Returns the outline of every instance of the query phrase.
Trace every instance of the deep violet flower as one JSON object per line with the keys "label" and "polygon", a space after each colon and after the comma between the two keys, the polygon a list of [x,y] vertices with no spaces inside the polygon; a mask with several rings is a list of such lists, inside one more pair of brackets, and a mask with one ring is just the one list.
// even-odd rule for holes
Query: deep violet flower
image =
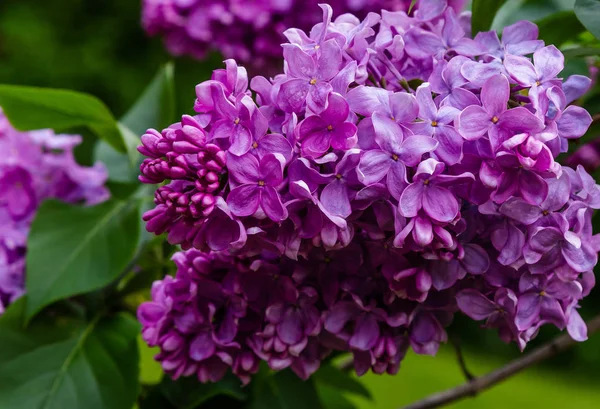
{"label": "deep violet flower", "polygon": [[[150,129],[142,138],[141,153],[147,157],[141,168],[141,181],[160,185],[155,196],[156,207],[143,215],[150,232],[168,232],[167,240],[187,250],[176,255],[177,275],[155,283],[151,301],[139,308],[145,341],[162,349],[157,358],[172,377],[196,375],[201,382],[218,381],[229,369],[246,384],[262,360],[273,370],[291,369],[302,379],[308,378],[333,351],[352,353],[356,372],[396,373],[407,350],[433,355],[447,338],[445,330],[457,311],[498,331],[500,338],[523,349],[545,323],[567,330],[577,341],[586,339],[586,327],[577,310],[593,286],[600,240],[592,231],[592,213],[600,207],[600,187],[581,165],[572,170],[554,159],[586,131],[592,120],[587,111],[571,103],[583,95],[591,82],[584,77],[556,78],[563,64],[561,53],[552,46],[543,47],[534,24],[522,21],[506,27],[500,40],[495,32],[480,33],[471,40],[462,28],[469,15],[457,15],[444,0],[418,2],[411,16],[400,10],[369,14],[362,20],[348,13],[332,20],[332,8],[322,4],[323,20],[308,33],[289,27],[283,47],[284,69],[249,81],[246,70],[232,60],[196,88],[195,114],[160,132]],[[254,2],[257,19],[272,8],[267,2]],[[196,23],[204,18],[194,7],[178,6],[191,12]],[[10,211],[16,216],[23,207],[11,204]],[[202,13],[224,11],[203,6]],[[207,26],[194,25],[198,37]]]}

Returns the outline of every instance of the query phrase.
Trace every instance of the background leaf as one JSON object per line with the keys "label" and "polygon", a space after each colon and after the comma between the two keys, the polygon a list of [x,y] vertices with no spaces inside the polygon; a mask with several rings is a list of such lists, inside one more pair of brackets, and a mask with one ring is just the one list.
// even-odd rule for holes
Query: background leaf
{"label": "background leaf", "polygon": [[541,19],[537,23],[539,30],[539,38],[545,41],[546,44],[552,44],[559,46],[565,42],[576,37],[581,33],[585,31],[585,28],[573,12],[574,11],[559,11]]}
{"label": "background leaf", "polygon": [[505,0],[473,0],[472,7],[472,17],[471,22],[472,34],[473,38],[478,32],[489,30],[492,25],[495,16],[500,7],[504,4]]}
{"label": "background leaf", "polygon": [[53,326],[37,322],[32,323],[26,330],[22,329],[20,316],[23,309],[19,304],[14,304],[0,320],[0,401],[2,408],[19,409],[58,409],[75,408],[98,409],[132,409],[138,390],[138,354],[136,340],[140,325],[134,320],[124,315],[94,319],[90,322],[68,322],[63,318]]}
{"label": "background leaf", "polygon": [[232,375],[228,375],[217,383],[200,384],[196,377],[190,377],[180,378],[176,381],[172,380],[169,376],[165,376],[160,384],[156,386],[142,403],[139,409],[194,409],[213,398],[219,396],[224,395],[239,401],[246,399],[246,395],[242,389],[240,381],[238,378]]}
{"label": "background leaf", "polygon": [[600,0],[576,0],[574,8],[574,12],[581,22],[595,37],[600,39]]}
{"label": "background leaf", "polygon": [[176,104],[174,86],[174,69],[172,63],[168,63],[161,68],[136,102],[120,120],[118,125],[122,135],[126,149],[126,154],[118,152],[105,142],[99,141],[96,146],[94,154],[95,160],[101,161],[106,164],[109,174],[109,180],[121,183],[137,182],[137,178],[142,157],[137,150],[141,135],[151,128],[161,130],[176,121]]}
{"label": "background leaf", "polygon": [[57,300],[103,287],[119,276],[133,257],[140,238],[140,198],[134,195],[128,201],[111,200],[99,205],[91,207],[76,206],[56,201],[46,201],[41,205],[33,222],[28,240],[28,249],[26,259],[26,289],[28,294],[26,314],[29,319],[43,307]]}
{"label": "background leaf", "polygon": [[125,125],[137,135],[141,135],[149,128],[154,128],[160,130],[168,126],[172,123],[176,121],[176,108],[174,84],[174,67],[172,63],[167,63],[162,67],[137,101],[119,121]]}
{"label": "background leaf", "polygon": [[265,371],[262,371],[254,377],[252,382],[253,390],[253,400],[251,406],[252,409],[325,409],[316,390],[314,379],[310,378],[305,381],[302,380],[290,370],[287,369],[280,372],[273,373]]}
{"label": "background leaf", "polygon": [[330,364],[324,365],[315,373],[314,378],[319,386],[326,385],[331,388],[337,389],[339,391],[349,392],[366,398],[371,400],[371,395],[367,388],[357,379],[353,377],[349,374]]}
{"label": "background leaf", "polygon": [[98,99],[90,95],[73,91],[9,85],[0,85],[0,105],[11,123],[16,128],[23,131],[50,128],[58,132],[68,131],[77,127],[86,127],[97,136],[105,141],[118,151],[125,152],[126,147],[123,141],[115,119],[108,108]]}

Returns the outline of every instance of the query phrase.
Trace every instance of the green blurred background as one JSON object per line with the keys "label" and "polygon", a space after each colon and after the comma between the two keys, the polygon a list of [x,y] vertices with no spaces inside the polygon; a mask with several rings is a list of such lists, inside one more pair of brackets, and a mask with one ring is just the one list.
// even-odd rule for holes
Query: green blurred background
{"label": "green blurred background", "polygon": [[[133,103],[162,64],[170,60],[158,39],[147,39],[139,25],[140,7],[138,0],[0,0],[0,83],[4,83],[73,89],[94,94],[103,100],[118,117]],[[475,398],[455,404],[452,408],[566,408],[591,409],[600,407],[600,334],[589,341]],[[362,409],[391,409],[400,407],[432,393],[465,382],[452,347],[446,344],[436,358],[408,354],[398,377],[367,375],[363,379],[374,396],[374,402],[348,397]],[[451,337],[460,340],[469,369],[477,376],[521,355],[515,346],[502,344],[494,332],[479,330],[478,324],[459,317],[451,330]],[[548,20],[553,13],[569,13],[574,0],[509,0],[497,17],[494,27],[498,28],[522,18],[540,22],[543,37],[559,43],[572,41],[572,28]],[[178,59],[174,62],[179,113],[190,112],[193,104],[195,84],[208,78],[212,69],[220,66],[221,57],[215,55],[201,63],[187,59]],[[584,303],[582,314],[586,318],[600,310],[600,297],[597,290]],[[146,350],[142,375],[147,379],[156,378],[160,373],[151,360],[152,353]],[[587,66],[584,60],[571,59],[566,71],[586,74]],[[556,335],[556,331],[546,329],[528,349]],[[589,108],[595,115],[600,109],[600,103],[591,98]],[[579,43],[589,41],[590,35],[583,34],[576,38]]]}

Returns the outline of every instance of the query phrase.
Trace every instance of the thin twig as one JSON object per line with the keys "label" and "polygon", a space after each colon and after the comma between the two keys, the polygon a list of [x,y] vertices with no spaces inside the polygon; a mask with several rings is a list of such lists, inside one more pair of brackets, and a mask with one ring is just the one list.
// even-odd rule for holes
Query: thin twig
{"label": "thin twig", "polygon": [[[563,334],[552,341],[535,349],[519,358],[502,367],[483,376],[474,378],[468,382],[454,388],[431,395],[422,400],[404,407],[404,409],[428,409],[437,408],[467,397],[471,397],[499,383],[521,371],[554,356],[578,343],[571,338],[568,334]],[[600,314],[587,322],[588,334],[590,335],[600,330]]]}
{"label": "thin twig", "polygon": [[468,370],[466,363],[460,344],[460,340],[457,338],[451,338],[451,342],[455,350],[456,355],[459,366],[467,381],[470,381],[476,377]]}

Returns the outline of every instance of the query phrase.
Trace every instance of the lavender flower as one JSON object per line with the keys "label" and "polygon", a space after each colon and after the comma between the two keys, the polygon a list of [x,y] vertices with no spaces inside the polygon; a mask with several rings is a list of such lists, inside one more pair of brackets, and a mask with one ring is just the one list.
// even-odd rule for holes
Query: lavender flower
{"label": "lavender flower", "polygon": [[81,137],[73,135],[57,135],[50,130],[20,132],[13,128],[0,109],[0,151],[4,153],[0,159],[0,314],[11,303],[25,292],[25,256],[27,248],[27,235],[36,211],[43,200],[53,198],[71,203],[96,204],[108,199],[109,193],[104,184],[107,178],[107,172],[103,164],[97,163],[92,167],[82,167],[76,163],[72,149],[81,142]]}
{"label": "lavender flower", "polygon": [[[223,0],[207,2],[200,0],[143,0],[142,24],[149,35],[161,35],[168,50],[175,55],[187,54],[197,58],[203,58],[208,51],[217,50],[226,57],[252,64],[255,69],[276,69],[280,66],[281,56],[280,44],[285,40],[284,35],[296,35],[295,31],[307,30],[319,21],[321,14],[316,0],[304,1],[297,0],[281,1],[262,0],[249,2],[242,0]],[[377,12],[382,9],[407,11],[412,1],[408,0],[395,1],[391,0],[363,1],[346,0],[335,0],[329,3],[339,13],[353,13],[362,18],[372,11]],[[435,1],[431,4],[417,5],[415,15],[424,20],[428,20],[440,14],[445,9],[446,1]],[[466,0],[449,0],[450,5],[458,12],[465,5]]]}
{"label": "lavender flower", "polygon": [[[537,27],[526,21],[506,27],[500,40],[494,31],[468,38],[460,23],[467,15],[457,16],[444,0],[422,2],[412,16],[397,10],[368,15],[362,20],[347,14],[332,21],[332,8],[322,4],[323,18],[308,34],[297,28],[286,31],[283,72],[270,78],[256,76],[249,82],[245,70],[231,60],[208,81],[196,86],[195,114],[160,132],[149,129],[139,150],[148,158],[141,168],[143,183],[168,183],[157,189],[155,208],[143,215],[151,232],[169,232],[168,241],[190,250],[175,257],[179,273],[156,284],[153,300],[139,308],[146,341],[161,348],[158,358],[172,376],[195,375],[203,382],[218,380],[229,369],[247,383],[261,360],[277,371],[289,367],[301,378],[309,377],[332,350],[353,353],[356,372],[396,373],[407,350],[432,355],[447,338],[445,329],[458,311],[497,330],[501,339],[523,349],[543,325],[551,324],[580,340],[586,339],[586,326],[576,310],[591,288],[600,240],[592,233],[592,212],[600,207],[600,187],[581,165],[574,169],[560,165],[554,158],[567,150],[569,141],[583,136],[591,122],[590,114],[572,103],[589,88],[589,79],[579,76],[556,78],[564,63],[560,51],[537,40]],[[253,101],[248,83],[258,96]]]}

